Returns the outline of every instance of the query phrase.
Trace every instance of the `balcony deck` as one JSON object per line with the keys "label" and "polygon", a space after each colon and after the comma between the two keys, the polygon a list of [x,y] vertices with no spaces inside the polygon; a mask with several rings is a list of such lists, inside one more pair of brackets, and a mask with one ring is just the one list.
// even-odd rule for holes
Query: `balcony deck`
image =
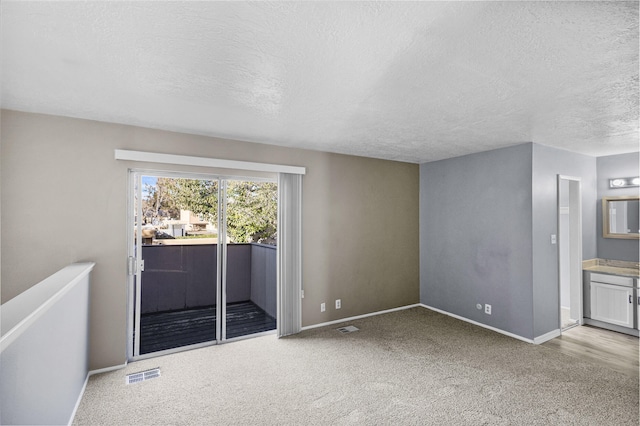
{"label": "balcony deck", "polygon": [[[145,354],[215,340],[216,306],[208,307],[147,314],[141,316],[141,325],[140,354]],[[227,305],[227,339],[276,329],[276,320],[252,302],[246,301]]]}

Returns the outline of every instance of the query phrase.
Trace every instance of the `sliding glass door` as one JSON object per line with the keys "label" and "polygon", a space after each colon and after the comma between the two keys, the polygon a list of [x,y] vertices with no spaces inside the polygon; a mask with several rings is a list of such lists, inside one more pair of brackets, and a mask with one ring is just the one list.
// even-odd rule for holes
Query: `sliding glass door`
{"label": "sliding glass door", "polygon": [[131,209],[133,213],[130,255],[130,358],[217,343],[244,336],[276,329],[275,312],[276,284],[276,232],[277,188],[274,182],[223,179],[219,177],[132,172]]}
{"label": "sliding glass door", "polygon": [[223,338],[230,339],[276,329],[277,261],[276,233],[277,229],[277,184],[272,182],[229,180],[224,183],[225,203],[223,209],[225,242],[224,251],[224,293],[225,305]]}

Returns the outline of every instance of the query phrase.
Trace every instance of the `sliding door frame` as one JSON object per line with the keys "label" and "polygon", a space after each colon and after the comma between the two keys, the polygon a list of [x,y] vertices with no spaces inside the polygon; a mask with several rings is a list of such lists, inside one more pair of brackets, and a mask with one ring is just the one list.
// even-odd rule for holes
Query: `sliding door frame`
{"label": "sliding door frame", "polygon": [[[241,336],[230,339],[226,339],[226,296],[227,250],[226,234],[227,228],[227,207],[226,192],[227,182],[231,180],[236,181],[267,182],[278,183],[277,179],[242,175],[224,175],[213,173],[198,173],[161,169],[145,169],[133,168],[129,169],[127,211],[127,241],[128,265],[127,282],[128,288],[127,295],[127,360],[134,361],[178,352],[188,349],[192,349],[274,333],[270,331]],[[138,220],[135,229],[130,225],[135,223],[135,214],[140,219],[142,212],[142,176],[192,179],[218,181],[218,236],[216,261],[218,266],[215,283],[216,289],[216,325],[215,340],[144,354],[140,354],[140,319],[141,299],[142,245],[141,224],[142,220]],[[139,199],[134,213],[134,197]],[[276,317],[276,326],[279,327],[279,319]]]}
{"label": "sliding door frame", "polygon": [[[294,235],[287,235],[287,243],[284,248],[279,244],[278,252],[277,317],[278,336],[293,334],[299,332],[301,328],[301,300],[303,296],[302,285],[302,257],[301,253],[302,227],[301,201],[302,197],[302,176],[306,174],[306,167],[276,164],[261,163],[213,158],[118,149],[114,150],[114,159],[118,161],[196,167],[201,167],[205,170],[222,169],[277,174],[279,195],[278,206],[278,217],[279,225],[282,216],[290,214],[292,219],[286,221],[291,228]],[[289,192],[295,192],[297,196],[291,199],[291,202],[281,203],[280,194],[285,185]],[[131,341],[132,336],[128,335],[127,355],[128,359],[133,353]],[[127,233],[129,238],[127,255],[131,253],[132,230],[128,228]],[[131,218],[131,207],[127,212],[127,227],[130,228]],[[128,315],[127,326],[130,334],[132,330],[131,315]],[[279,242],[283,241],[284,233],[280,228],[279,233]],[[136,169],[141,172],[156,173],[161,171]],[[131,294],[127,292],[130,296],[127,303],[131,305],[133,298]],[[127,193],[128,200],[132,200],[130,189]],[[290,175],[298,175],[296,179],[288,179]],[[129,306],[129,313],[133,313],[133,307]],[[286,329],[281,329],[284,320]],[[131,287],[130,283],[131,279],[127,279],[127,284]],[[155,353],[151,356],[161,355],[163,353]],[[181,173],[174,169],[171,173]],[[238,178],[239,173],[235,175],[231,178]]]}
{"label": "sliding door frame", "polygon": [[217,289],[219,300],[217,307],[218,314],[216,323],[217,331],[217,344],[226,341],[227,293],[226,289],[227,285],[227,265],[228,261],[227,250],[227,220],[226,209],[227,205],[226,194],[226,179],[218,179],[218,186],[218,263],[219,271],[217,275]]}

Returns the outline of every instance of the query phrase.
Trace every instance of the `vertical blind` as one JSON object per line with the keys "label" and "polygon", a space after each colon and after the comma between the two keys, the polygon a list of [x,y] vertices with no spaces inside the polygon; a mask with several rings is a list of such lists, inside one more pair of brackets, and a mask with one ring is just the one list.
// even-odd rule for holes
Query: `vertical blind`
{"label": "vertical blind", "polygon": [[301,328],[301,300],[302,282],[301,257],[302,230],[301,226],[302,218],[302,176],[298,174],[278,173],[278,264],[277,270],[278,278],[278,336],[280,337],[298,333]]}

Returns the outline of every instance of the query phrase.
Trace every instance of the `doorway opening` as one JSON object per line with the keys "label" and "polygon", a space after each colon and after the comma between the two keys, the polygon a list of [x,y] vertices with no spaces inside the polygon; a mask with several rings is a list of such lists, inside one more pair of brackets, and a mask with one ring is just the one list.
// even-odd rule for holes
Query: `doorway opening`
{"label": "doorway opening", "polygon": [[278,200],[277,183],[268,179],[245,178],[226,178],[217,176],[131,171],[130,205],[129,292],[130,308],[129,359],[173,352],[271,332],[277,330],[277,224]]}
{"label": "doorway opening", "polygon": [[560,321],[559,328],[563,331],[583,323],[582,259],[581,189],[580,178],[558,175],[558,247],[559,281],[559,317]]}

